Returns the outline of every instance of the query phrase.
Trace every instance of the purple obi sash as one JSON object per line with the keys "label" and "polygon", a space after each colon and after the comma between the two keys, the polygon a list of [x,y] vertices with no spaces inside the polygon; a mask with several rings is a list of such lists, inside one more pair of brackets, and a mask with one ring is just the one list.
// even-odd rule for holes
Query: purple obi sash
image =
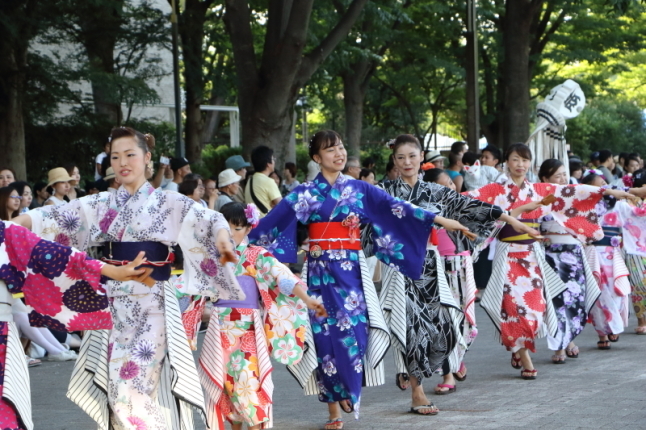
{"label": "purple obi sash", "polygon": [[[498,239],[503,242],[521,244],[531,244],[537,241],[527,234],[521,234],[514,230],[512,226],[507,223],[500,231],[498,235]],[[521,222],[533,228],[539,228],[538,219],[517,219]]]}
{"label": "purple obi sash", "polygon": [[219,300],[214,303],[214,306],[219,307],[253,309],[259,309],[259,294],[255,279],[252,276],[244,275],[235,277],[246,297],[244,300],[237,301],[233,300]]}
{"label": "purple obi sash", "polygon": [[174,259],[174,255],[168,246],[160,242],[145,241],[143,242],[109,242],[104,244],[103,251],[103,261],[110,264],[119,265],[124,265],[134,260],[141,251],[144,251],[148,262],[139,267],[153,268],[153,271],[150,276],[157,281],[166,281],[170,279],[171,273],[171,264]]}

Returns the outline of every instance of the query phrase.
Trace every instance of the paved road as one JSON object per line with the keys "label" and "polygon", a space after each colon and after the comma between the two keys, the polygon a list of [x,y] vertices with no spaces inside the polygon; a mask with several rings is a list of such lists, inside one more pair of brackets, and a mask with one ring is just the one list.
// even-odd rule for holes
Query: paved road
{"label": "paved road", "polygon": [[[525,381],[519,378],[520,372],[509,366],[510,355],[493,338],[493,326],[479,307],[477,311],[480,334],[465,360],[469,370],[467,381],[459,383],[457,392],[444,396],[432,395],[432,389],[441,379],[434,377],[426,382],[426,391],[441,411],[438,416],[424,417],[406,413],[410,404],[409,392],[403,393],[391,382],[384,386],[363,390],[361,418],[358,422],[346,415],[346,429],[417,429],[440,428],[444,429],[537,428],[551,429],[564,428],[646,429],[646,337],[633,334],[634,318],[627,333],[608,351],[596,350],[596,333],[589,325],[577,341],[581,349],[580,358],[568,360],[565,365],[553,365],[545,341],[541,341],[534,361],[539,373],[536,381]],[[92,430],[96,428],[91,420],[64,396],[72,367],[72,363],[45,363],[31,370],[32,392],[36,430]],[[284,368],[277,366],[274,372],[275,393],[274,428],[282,430],[300,429],[317,430],[327,418],[326,409],[314,396],[306,397]],[[388,381],[394,381],[392,360],[390,355],[387,359]],[[195,427],[201,430],[205,427],[200,423]]]}

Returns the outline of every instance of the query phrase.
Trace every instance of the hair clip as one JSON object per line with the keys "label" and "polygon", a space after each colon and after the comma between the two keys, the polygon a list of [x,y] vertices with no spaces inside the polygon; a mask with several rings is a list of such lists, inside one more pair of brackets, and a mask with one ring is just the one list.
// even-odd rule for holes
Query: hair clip
{"label": "hair clip", "polygon": [[259,224],[260,218],[260,213],[256,205],[252,204],[247,204],[247,205],[244,210],[245,216],[247,220],[247,222],[252,226],[250,227],[254,228]]}
{"label": "hair clip", "polygon": [[436,168],[434,164],[430,162],[427,162],[423,164],[422,163],[421,168],[424,172],[425,171]]}
{"label": "hair clip", "polygon": [[588,175],[595,174],[599,176],[603,176],[603,174],[600,170],[596,169],[588,169],[586,170],[585,170],[582,176],[583,177],[590,176]]}
{"label": "hair clip", "polygon": [[393,148],[395,144],[395,139],[390,139],[392,140],[387,141],[386,146],[387,148],[392,149],[393,149]]}

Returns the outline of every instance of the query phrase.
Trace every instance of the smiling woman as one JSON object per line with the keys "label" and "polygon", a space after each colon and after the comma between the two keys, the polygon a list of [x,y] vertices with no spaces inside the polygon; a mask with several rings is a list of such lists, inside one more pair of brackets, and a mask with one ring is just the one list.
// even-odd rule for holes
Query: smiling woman
{"label": "smiling woman", "polygon": [[[114,328],[109,331],[94,331],[84,337],[79,358],[70,385],[69,397],[83,408],[96,420],[101,428],[130,428],[135,421],[150,430],[193,428],[190,405],[202,410],[204,402],[195,367],[182,325],[173,288],[168,281],[170,276],[171,246],[179,245],[183,251],[185,266],[189,268],[185,277],[188,293],[212,298],[239,299],[244,297],[232,273],[220,263],[220,256],[233,254],[228,225],[219,213],[200,207],[190,198],[178,193],[154,188],[146,179],[146,167],[150,159],[154,138],[127,127],[119,127],[111,131],[109,154],[111,166],[121,187],[114,193],[106,192],[74,200],[67,204],[34,210],[16,219],[23,225],[30,226],[36,234],[83,249],[96,244],[104,244],[104,256],[115,261],[131,261],[139,250],[145,250],[153,271],[146,283],[134,281],[122,282],[108,281],[105,287],[114,321]],[[96,414],[93,404],[109,408],[110,414]],[[86,354],[90,350],[104,352],[100,357],[90,360]],[[165,408],[176,411],[171,424],[163,412]],[[201,267],[211,267],[207,274]]]}
{"label": "smiling woman", "polygon": [[372,252],[383,262],[415,279],[419,278],[427,241],[432,229],[433,222],[448,222],[429,212],[393,198],[383,191],[363,181],[349,179],[341,173],[346,163],[347,153],[339,134],[329,129],[315,134],[309,145],[310,158],[320,166],[321,173],[312,181],[298,186],[271,211],[250,234],[250,240],[266,248],[283,262],[295,262],[297,250],[297,224],[306,225],[309,232],[308,262],[304,270],[310,295],[320,300],[330,315],[327,319],[316,316],[312,311],[309,316],[312,330],[305,338],[312,339],[318,359],[305,358],[291,370],[308,394],[318,394],[319,400],[328,404],[329,420],[325,425],[326,429],[342,429],[341,409],[348,413],[354,411],[357,418],[360,409],[362,384],[370,386],[384,384],[382,359],[390,344],[388,330],[382,314],[371,275],[367,269],[364,248],[360,239],[361,227],[371,225],[366,234],[372,237],[367,252]]}

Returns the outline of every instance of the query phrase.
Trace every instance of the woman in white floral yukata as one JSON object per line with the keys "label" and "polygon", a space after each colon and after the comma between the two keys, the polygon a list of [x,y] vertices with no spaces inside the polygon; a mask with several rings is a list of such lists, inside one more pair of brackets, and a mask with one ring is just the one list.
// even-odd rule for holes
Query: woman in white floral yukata
{"label": "woman in white floral yukata", "polygon": [[40,236],[83,250],[95,245],[104,245],[104,257],[116,264],[132,261],[139,251],[145,250],[152,273],[146,283],[107,281],[105,286],[114,325],[112,330],[93,331],[86,335],[71,379],[68,396],[83,409],[105,430],[188,430],[193,428],[192,406],[203,412],[204,401],[195,366],[182,325],[178,304],[172,287],[168,281],[173,257],[169,247],[178,244],[183,250],[186,288],[187,293],[218,299],[242,300],[244,296],[231,271],[220,263],[220,257],[235,260],[228,224],[219,213],[200,207],[191,199],[178,193],[154,188],[145,178],[146,167],[151,157],[150,148],[154,146],[154,138],[126,127],[112,129],[110,140],[111,165],[121,186],[116,193],[102,193],[81,198],[64,205],[34,210],[16,219]]}

